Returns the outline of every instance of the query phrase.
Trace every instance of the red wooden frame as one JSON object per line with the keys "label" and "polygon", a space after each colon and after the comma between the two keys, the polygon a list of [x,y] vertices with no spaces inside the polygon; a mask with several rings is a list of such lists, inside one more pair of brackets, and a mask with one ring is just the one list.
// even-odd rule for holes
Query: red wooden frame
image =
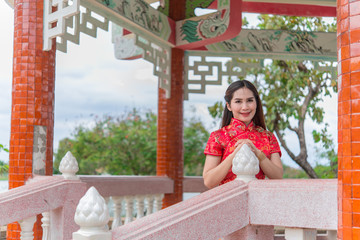
{"label": "red wooden frame", "polygon": [[311,5],[295,4],[272,3],[256,2],[243,2],[242,11],[250,13],[269,14],[282,15],[295,16],[318,17],[336,17],[336,7]]}

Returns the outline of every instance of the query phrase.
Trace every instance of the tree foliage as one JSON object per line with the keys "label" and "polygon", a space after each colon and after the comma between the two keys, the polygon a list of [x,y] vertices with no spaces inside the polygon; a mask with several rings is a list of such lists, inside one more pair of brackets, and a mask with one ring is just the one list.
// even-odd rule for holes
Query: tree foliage
{"label": "tree foliage", "polygon": [[[1,159],[0,161],[0,175],[3,175],[8,173],[9,169],[9,165],[3,161]],[[9,150],[8,149],[3,146],[5,145],[0,144],[0,152],[2,151],[9,152]]]}
{"label": "tree foliage", "polygon": [[194,118],[189,119],[191,120],[185,120],[184,135],[184,171],[185,175],[197,176],[201,176],[202,174],[205,157],[203,151],[204,153],[205,146],[209,137],[209,133],[201,121]]}
{"label": "tree foliage", "polygon": [[[95,126],[90,128],[82,126],[78,126],[75,130],[72,138],[66,138],[60,141],[58,149],[55,155],[54,169],[58,169],[59,163],[67,151],[71,151],[78,161],[79,165],[79,174],[89,174],[93,175],[100,174],[123,175],[156,175],[156,169],[157,126],[157,116],[151,112],[141,113],[135,109],[122,117],[115,118],[113,117],[106,117],[102,119],[95,119]],[[184,153],[185,175],[200,175],[202,170],[204,159],[203,151],[209,134],[201,122],[194,119],[190,119],[184,123]]]}
{"label": "tree foliage", "polygon": [[[305,119],[309,118],[314,122],[320,126],[312,131],[315,142],[321,143],[325,152],[320,156],[325,157],[331,157],[330,172],[336,172],[336,165],[337,159],[332,138],[327,132],[328,125],[324,124],[324,110],[319,104],[325,96],[330,96],[332,93],[337,91],[337,84],[334,76],[332,77],[330,71],[323,71],[317,70],[312,62],[308,61],[267,60],[262,68],[254,68],[247,72],[247,79],[251,79],[258,89],[264,108],[266,124],[269,130],[276,133],[281,145],[292,159],[312,178],[317,178],[320,174],[325,175],[322,171],[318,170],[318,174],[308,162],[308,153],[305,135]],[[275,29],[288,30],[296,35],[296,31],[336,31],[336,27],[335,23],[326,23],[320,18],[291,17],[264,15],[260,15],[258,28],[263,29]],[[296,140],[300,147],[300,153],[295,153],[289,146],[289,142],[285,142],[285,135],[290,132],[294,133],[296,137],[292,139],[292,145]],[[223,104],[217,103],[208,109],[213,117],[219,117],[220,108]],[[258,62],[261,60],[243,60],[239,59],[238,61],[254,62]],[[298,44],[309,44],[306,42],[302,42]],[[325,65],[330,63],[320,63]]]}

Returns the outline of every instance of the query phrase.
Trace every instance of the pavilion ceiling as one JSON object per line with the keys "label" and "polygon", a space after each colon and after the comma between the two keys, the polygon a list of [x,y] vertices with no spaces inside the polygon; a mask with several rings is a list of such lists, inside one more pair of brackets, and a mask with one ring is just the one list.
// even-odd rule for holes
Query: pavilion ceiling
{"label": "pavilion ceiling", "polygon": [[[209,0],[187,1],[187,16],[191,16],[197,6],[215,8],[219,11],[201,16],[196,16],[176,21],[168,17],[166,7],[159,6],[158,10],[153,8],[147,3],[143,1],[115,0],[73,0],[72,4],[61,8],[53,13],[49,3],[45,10],[45,30],[47,41],[44,40],[44,50],[50,49],[52,38],[59,37],[58,49],[66,52],[66,42],[70,41],[79,44],[79,33],[83,32],[96,38],[97,27],[108,31],[108,22],[110,21],[127,29],[128,33],[132,32],[142,38],[162,46],[181,48],[185,50],[206,50],[226,54],[252,50],[259,53],[272,52],[276,49],[281,49],[266,44],[260,47],[247,48],[244,42],[249,34],[241,33],[242,12],[247,4],[258,4],[257,10],[261,12],[264,8],[259,7],[270,5],[274,8],[279,4],[286,4],[290,6],[295,6],[298,12],[319,8],[325,10],[330,8],[336,12],[336,8],[332,5],[337,1],[327,0],[308,1],[274,0],[252,0],[243,2],[238,0]],[[287,51],[296,53],[303,49],[303,54],[312,54],[320,51],[320,54],[331,55],[335,54],[336,49],[327,46],[336,44],[336,35],[331,33],[326,37],[317,37],[323,33],[302,34],[296,33],[297,36],[302,35],[313,39],[309,40],[317,43],[312,50],[308,47],[292,48],[287,47]],[[252,30],[250,34],[256,38],[262,36],[278,38],[280,34],[276,30],[276,36],[269,31],[268,33]],[[61,0],[44,1],[53,4],[52,6],[60,5]],[[56,27],[50,27],[53,22],[57,22]],[[322,47],[325,39],[327,47]],[[80,4],[84,10],[80,13]],[[154,0],[146,0],[150,3]],[[93,17],[95,14],[100,17]],[[300,2],[303,7],[299,7]]]}
{"label": "pavilion ceiling", "polygon": [[[160,87],[169,90],[170,69],[169,62],[172,47],[180,48],[188,52],[186,56],[215,56],[222,57],[308,59],[317,60],[336,61],[336,33],[306,32],[295,32],[291,31],[242,29],[242,12],[308,16],[336,16],[336,0],[250,0],[246,1],[234,0],[184,0],[185,4],[182,15],[175,12],[176,21],[170,17],[168,7],[172,0],[162,0],[157,10],[150,5],[157,1],[151,0],[138,0],[134,1],[126,0],[57,0],[45,1],[44,14],[44,50],[51,49],[52,39],[57,37],[57,49],[66,52],[68,40],[79,45],[81,32],[96,38],[97,28],[108,30],[110,21],[114,24],[113,39],[116,51],[115,55],[120,59],[132,59],[140,56],[154,64],[154,74],[160,77]],[[195,16],[195,9],[200,8],[217,9],[211,13],[200,16]],[[185,19],[180,18],[185,15]],[[120,31],[117,26],[121,26]]]}

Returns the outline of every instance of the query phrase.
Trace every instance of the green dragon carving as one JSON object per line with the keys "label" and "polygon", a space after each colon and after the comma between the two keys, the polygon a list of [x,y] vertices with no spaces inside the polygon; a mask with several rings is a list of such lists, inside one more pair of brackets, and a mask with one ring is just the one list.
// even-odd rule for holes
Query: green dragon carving
{"label": "green dragon carving", "polygon": [[222,18],[220,11],[208,18],[196,21],[190,20],[186,20],[181,27],[181,34],[184,35],[181,39],[189,42],[189,43],[205,39],[213,38],[222,34],[227,30],[227,22],[229,18],[229,11],[226,11],[224,16]]}
{"label": "green dragon carving", "polygon": [[198,21],[187,20],[182,26],[181,29],[181,33],[185,36],[181,39],[184,40],[185,40],[189,42],[193,42],[201,40],[201,37],[200,39],[197,32],[197,28],[199,24],[200,20]]}

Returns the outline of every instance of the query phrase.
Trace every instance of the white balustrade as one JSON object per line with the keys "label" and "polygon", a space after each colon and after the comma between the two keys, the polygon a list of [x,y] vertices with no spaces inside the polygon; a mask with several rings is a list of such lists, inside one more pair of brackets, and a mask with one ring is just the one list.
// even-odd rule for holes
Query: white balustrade
{"label": "white balustrade", "polygon": [[43,231],[43,233],[42,240],[49,240],[51,239],[50,234],[50,214],[49,212],[46,212],[42,213],[42,215],[43,216],[41,220],[42,222],[42,226],[41,224]]}
{"label": "white balustrade", "polygon": [[337,240],[337,231],[335,230],[328,230],[327,233],[327,240]]}
{"label": "white balustrade", "polygon": [[248,182],[256,179],[255,175],[259,172],[259,162],[255,154],[253,153],[248,145],[244,144],[241,148],[236,154],[233,160],[233,162],[232,169],[233,173],[237,175],[237,180],[241,180],[245,182]]}
{"label": "white balustrade", "polygon": [[133,219],[133,204],[134,200],[133,202],[134,197],[132,196],[125,196],[125,206],[126,210],[125,223],[126,224],[132,221]]}
{"label": "white balustrade", "polygon": [[[110,197],[104,197],[105,203],[107,207],[109,205]],[[106,223],[105,228],[106,230],[110,230],[108,223],[107,225]]]}
{"label": "white balustrade", "polygon": [[113,220],[111,228],[112,229],[118,228],[117,227],[122,225],[121,215],[122,211],[122,202],[124,198],[122,197],[112,197],[113,205],[113,211],[114,213]]}
{"label": "white balustrade", "polygon": [[33,240],[33,230],[34,224],[36,221],[36,216],[33,216],[26,219],[24,219],[20,221],[19,222],[21,228],[20,237],[21,240]]}
{"label": "white balustrade", "polygon": [[304,239],[313,239],[314,234],[315,232],[316,238],[314,239],[319,239],[333,240],[337,240],[337,231],[335,230],[314,229],[310,229],[294,228],[278,226],[274,226],[275,232],[274,236],[274,240],[278,240],[285,239],[285,230],[286,228],[286,233],[287,239],[291,240],[295,240],[299,239],[303,240]]}
{"label": "white balustrade", "polygon": [[76,209],[75,218],[75,222],[81,227],[77,232],[73,233],[73,240],[89,240],[93,239],[110,240],[111,238],[111,233],[106,226],[110,218],[108,208],[104,199],[93,186],[86,193],[80,200],[78,205]]}
{"label": "white balustrade", "polygon": [[146,197],[145,197],[147,205],[146,206],[146,215],[149,215],[153,213],[154,211],[154,195],[146,195]]}
{"label": "white balustrade", "polygon": [[[110,229],[114,229],[124,224],[130,223],[130,222],[134,221],[135,217],[134,216],[136,212],[136,220],[160,210],[162,206],[162,200],[164,196],[163,194],[159,194],[153,195],[149,194],[147,195],[123,196],[112,196],[113,208],[113,221]],[[124,222],[122,221],[122,217],[123,203],[124,205]],[[135,207],[136,211],[133,211]]]}
{"label": "white balustrade", "polygon": [[154,204],[155,208],[155,212],[160,211],[162,207],[162,199],[164,198],[164,194],[156,194],[154,200],[155,200]]}
{"label": "white balustrade", "polygon": [[316,240],[317,232],[317,230],[315,229],[310,229],[292,228],[285,228],[285,239],[294,240]]}
{"label": "white balustrade", "polygon": [[59,166],[59,170],[62,174],[63,177],[68,180],[77,180],[79,179],[76,175],[79,169],[78,164],[76,158],[72,155],[70,151],[68,151],[64,157],[62,159]]}
{"label": "white balustrade", "polygon": [[139,219],[143,217],[144,215],[144,204],[145,196],[143,195],[138,195],[135,197],[136,199],[137,206],[136,204],[137,212],[137,219]]}

